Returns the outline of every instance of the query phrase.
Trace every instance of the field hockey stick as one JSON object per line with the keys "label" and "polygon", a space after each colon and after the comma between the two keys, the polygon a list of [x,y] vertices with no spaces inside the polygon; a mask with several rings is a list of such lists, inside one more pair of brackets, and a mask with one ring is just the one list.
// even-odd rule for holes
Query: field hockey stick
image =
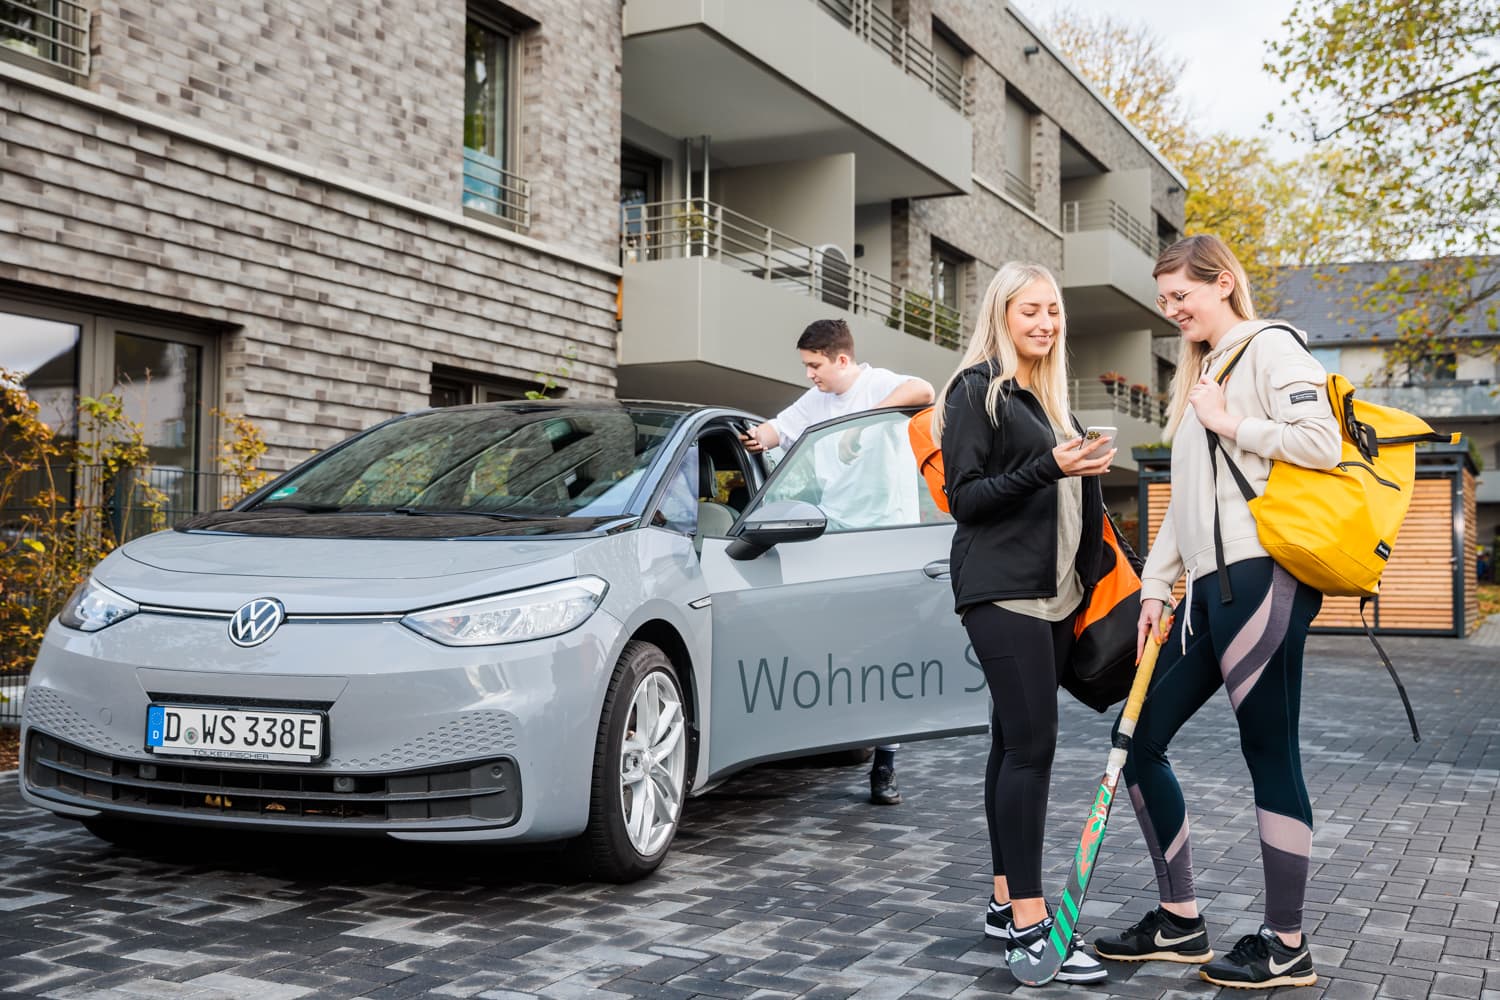
{"label": "field hockey stick", "polygon": [[1084,825],[1075,856],[1060,902],[1053,914],[1053,922],[1047,946],[1035,962],[1024,948],[1012,948],[1007,955],[1007,966],[1017,981],[1029,986],[1044,986],[1055,977],[1068,954],[1080,911],[1104,835],[1121,772],[1127,759],[1135,729],[1158,657],[1162,639],[1171,626],[1171,616],[1148,636],[1126,703],[1114,735],[1104,774],[1095,796],[1092,809]]}

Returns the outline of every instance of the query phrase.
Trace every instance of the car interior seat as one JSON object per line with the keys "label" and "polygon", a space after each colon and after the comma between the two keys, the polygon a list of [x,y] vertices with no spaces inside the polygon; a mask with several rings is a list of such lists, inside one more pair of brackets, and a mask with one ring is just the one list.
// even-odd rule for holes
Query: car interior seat
{"label": "car interior seat", "polygon": [[718,485],[715,465],[712,457],[705,448],[700,457],[698,519],[694,537],[694,549],[701,552],[702,539],[707,536],[721,537],[727,534],[737,517],[736,512],[730,507],[716,500]]}

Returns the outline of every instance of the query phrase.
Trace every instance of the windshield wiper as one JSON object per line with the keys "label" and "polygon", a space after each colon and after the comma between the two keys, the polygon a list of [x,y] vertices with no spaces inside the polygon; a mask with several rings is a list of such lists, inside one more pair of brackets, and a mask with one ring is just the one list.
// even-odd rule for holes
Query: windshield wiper
{"label": "windshield wiper", "polygon": [[499,520],[514,521],[524,521],[557,519],[563,515],[549,514],[524,514],[489,511],[461,510],[427,509],[404,506],[391,509],[390,513],[414,516],[481,517]]}
{"label": "windshield wiper", "polygon": [[274,502],[259,503],[245,512],[255,512],[265,510],[281,509],[306,513],[329,513],[341,511],[342,507],[338,505],[288,501],[272,501]]}

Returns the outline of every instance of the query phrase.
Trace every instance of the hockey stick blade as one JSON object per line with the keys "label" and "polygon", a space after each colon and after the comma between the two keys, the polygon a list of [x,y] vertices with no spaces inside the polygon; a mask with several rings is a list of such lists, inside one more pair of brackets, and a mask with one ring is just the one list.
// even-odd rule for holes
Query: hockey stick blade
{"label": "hockey stick blade", "polygon": [[[1080,838],[1073,863],[1059,904],[1053,911],[1053,923],[1050,934],[1039,955],[1018,947],[1009,950],[1006,957],[1009,970],[1021,984],[1041,987],[1055,978],[1068,954],[1085,895],[1104,836],[1122,769],[1127,758],[1135,725],[1140,713],[1160,649],[1158,635],[1148,637],[1101,781]],[[1159,629],[1163,634],[1171,627],[1169,618]]]}

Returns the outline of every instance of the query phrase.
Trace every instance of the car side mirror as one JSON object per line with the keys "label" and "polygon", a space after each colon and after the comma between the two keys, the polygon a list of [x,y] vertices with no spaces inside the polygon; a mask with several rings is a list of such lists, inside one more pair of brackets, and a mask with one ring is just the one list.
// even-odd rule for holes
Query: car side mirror
{"label": "car side mirror", "polygon": [[827,528],[827,518],[819,508],[806,501],[773,501],[746,517],[725,551],[730,558],[738,560],[754,559],[779,543],[811,540],[820,537]]}

